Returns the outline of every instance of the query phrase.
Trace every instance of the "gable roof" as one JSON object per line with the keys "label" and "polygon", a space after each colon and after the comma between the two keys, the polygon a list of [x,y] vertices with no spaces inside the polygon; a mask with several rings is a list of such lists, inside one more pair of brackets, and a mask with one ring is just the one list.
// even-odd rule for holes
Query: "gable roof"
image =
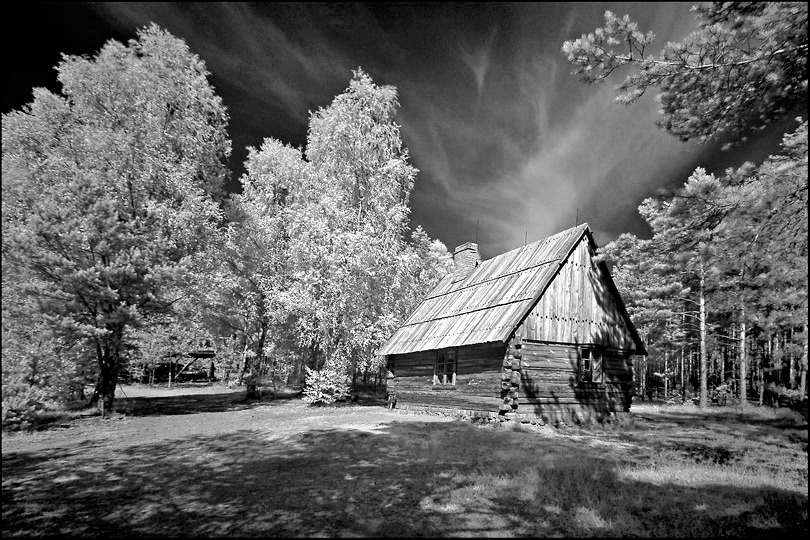
{"label": "gable roof", "polygon": [[[454,282],[452,273],[442,279],[404,323],[378,351],[379,355],[398,354],[492,342],[505,342],[538,301],[583,236],[587,235],[592,247],[596,247],[587,224],[583,224],[482,262],[462,280]],[[644,354],[644,347],[628,315],[605,266],[602,272],[617,300],[617,305],[631,332],[640,354]]]}

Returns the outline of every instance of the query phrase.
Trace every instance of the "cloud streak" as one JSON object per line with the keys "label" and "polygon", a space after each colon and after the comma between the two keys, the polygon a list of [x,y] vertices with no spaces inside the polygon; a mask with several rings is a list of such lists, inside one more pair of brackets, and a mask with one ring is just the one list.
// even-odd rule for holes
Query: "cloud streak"
{"label": "cloud streak", "polygon": [[305,143],[309,111],[327,105],[348,86],[352,68],[362,67],[377,83],[397,86],[402,107],[397,118],[414,165],[420,170],[411,199],[413,226],[420,225],[451,247],[474,238],[478,221],[482,255],[491,257],[522,244],[574,225],[578,210],[580,222],[588,221],[602,244],[626,231],[641,232],[644,227],[635,211],[641,199],[663,186],[686,177],[705,154],[707,149],[683,144],[654,127],[657,107],[649,97],[630,107],[614,104],[612,84],[587,86],[575,80],[561,51],[562,42],[601,26],[605,9],[632,16],[643,30],[655,29],[659,44],[684,37],[694,23],[688,5],[677,3],[653,4],[507,4],[410,6],[394,4],[151,4],[109,3],[90,6],[119,29],[130,30],[154,21],[185,40],[211,69],[216,87],[230,111],[234,153],[232,168],[239,174],[246,144],[257,146],[267,136],[298,145]]}

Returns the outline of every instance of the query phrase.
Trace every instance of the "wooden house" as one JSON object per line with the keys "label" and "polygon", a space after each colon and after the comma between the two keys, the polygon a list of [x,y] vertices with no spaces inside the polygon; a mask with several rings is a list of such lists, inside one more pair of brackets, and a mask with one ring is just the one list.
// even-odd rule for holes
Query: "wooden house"
{"label": "wooden house", "polygon": [[632,355],[647,352],[626,311],[606,265],[593,262],[597,246],[586,223],[482,262],[475,243],[465,243],[454,250],[455,272],[445,277],[377,353],[387,357],[389,397],[397,408],[424,410],[443,409],[475,416],[564,419],[573,413],[580,417],[598,417],[630,411],[633,382]]}

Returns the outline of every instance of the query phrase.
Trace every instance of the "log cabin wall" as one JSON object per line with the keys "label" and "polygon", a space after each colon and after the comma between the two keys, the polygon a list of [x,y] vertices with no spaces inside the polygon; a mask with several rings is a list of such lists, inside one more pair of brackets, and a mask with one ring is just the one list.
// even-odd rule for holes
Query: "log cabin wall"
{"label": "log cabin wall", "polygon": [[433,378],[437,352],[434,350],[388,356],[388,369],[394,376],[388,382],[388,392],[395,394],[396,408],[440,408],[497,414],[501,401],[501,373],[505,350],[505,345],[499,342],[448,349],[456,351],[457,357],[455,384],[434,384]]}
{"label": "log cabin wall", "polygon": [[526,339],[538,341],[580,344],[594,344],[623,349],[634,348],[634,341],[601,268],[593,262],[594,251],[586,236],[583,236],[571,253],[555,278],[524,321],[520,334]]}
{"label": "log cabin wall", "polygon": [[542,416],[551,413],[566,412],[580,412],[602,414],[629,411],[632,397],[632,363],[630,351],[607,349],[603,351],[604,383],[578,382],[578,363],[582,348],[573,344],[552,344],[522,340],[522,353],[519,407],[518,412],[522,415]]}

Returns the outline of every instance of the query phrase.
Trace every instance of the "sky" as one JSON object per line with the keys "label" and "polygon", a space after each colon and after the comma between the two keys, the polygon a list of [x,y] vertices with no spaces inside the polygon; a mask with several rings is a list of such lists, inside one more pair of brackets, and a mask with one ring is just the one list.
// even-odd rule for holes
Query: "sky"
{"label": "sky", "polygon": [[111,38],[125,43],[152,21],[183,40],[206,63],[211,82],[229,111],[232,144],[230,190],[237,190],[248,146],[259,147],[268,136],[305,149],[309,113],[326,106],[348,87],[354,69],[361,68],[379,85],[396,86],[401,106],[396,119],[411,162],[419,171],[411,197],[411,228],[421,225],[431,238],[439,238],[451,252],[456,245],[477,240],[483,260],[586,221],[600,246],[627,232],[647,237],[650,231],[636,210],[641,201],[662,189],[682,185],[698,165],[717,174],[748,159],[756,163],[778,150],[781,134],[795,124],[787,118],[731,152],[722,152],[719,144],[683,143],[654,126],[658,111],[652,94],[631,107],[614,103],[616,80],[588,86],[570,74],[572,68],[561,51],[561,45],[601,26],[606,9],[635,19],[642,31],[654,30],[656,52],[668,41],[678,41],[695,28],[689,3],[485,3],[481,4],[249,3],[25,3],[5,17],[4,46],[6,57],[3,85],[3,113],[18,109],[31,101],[34,86],[59,91],[54,69],[63,54],[93,55]]}

